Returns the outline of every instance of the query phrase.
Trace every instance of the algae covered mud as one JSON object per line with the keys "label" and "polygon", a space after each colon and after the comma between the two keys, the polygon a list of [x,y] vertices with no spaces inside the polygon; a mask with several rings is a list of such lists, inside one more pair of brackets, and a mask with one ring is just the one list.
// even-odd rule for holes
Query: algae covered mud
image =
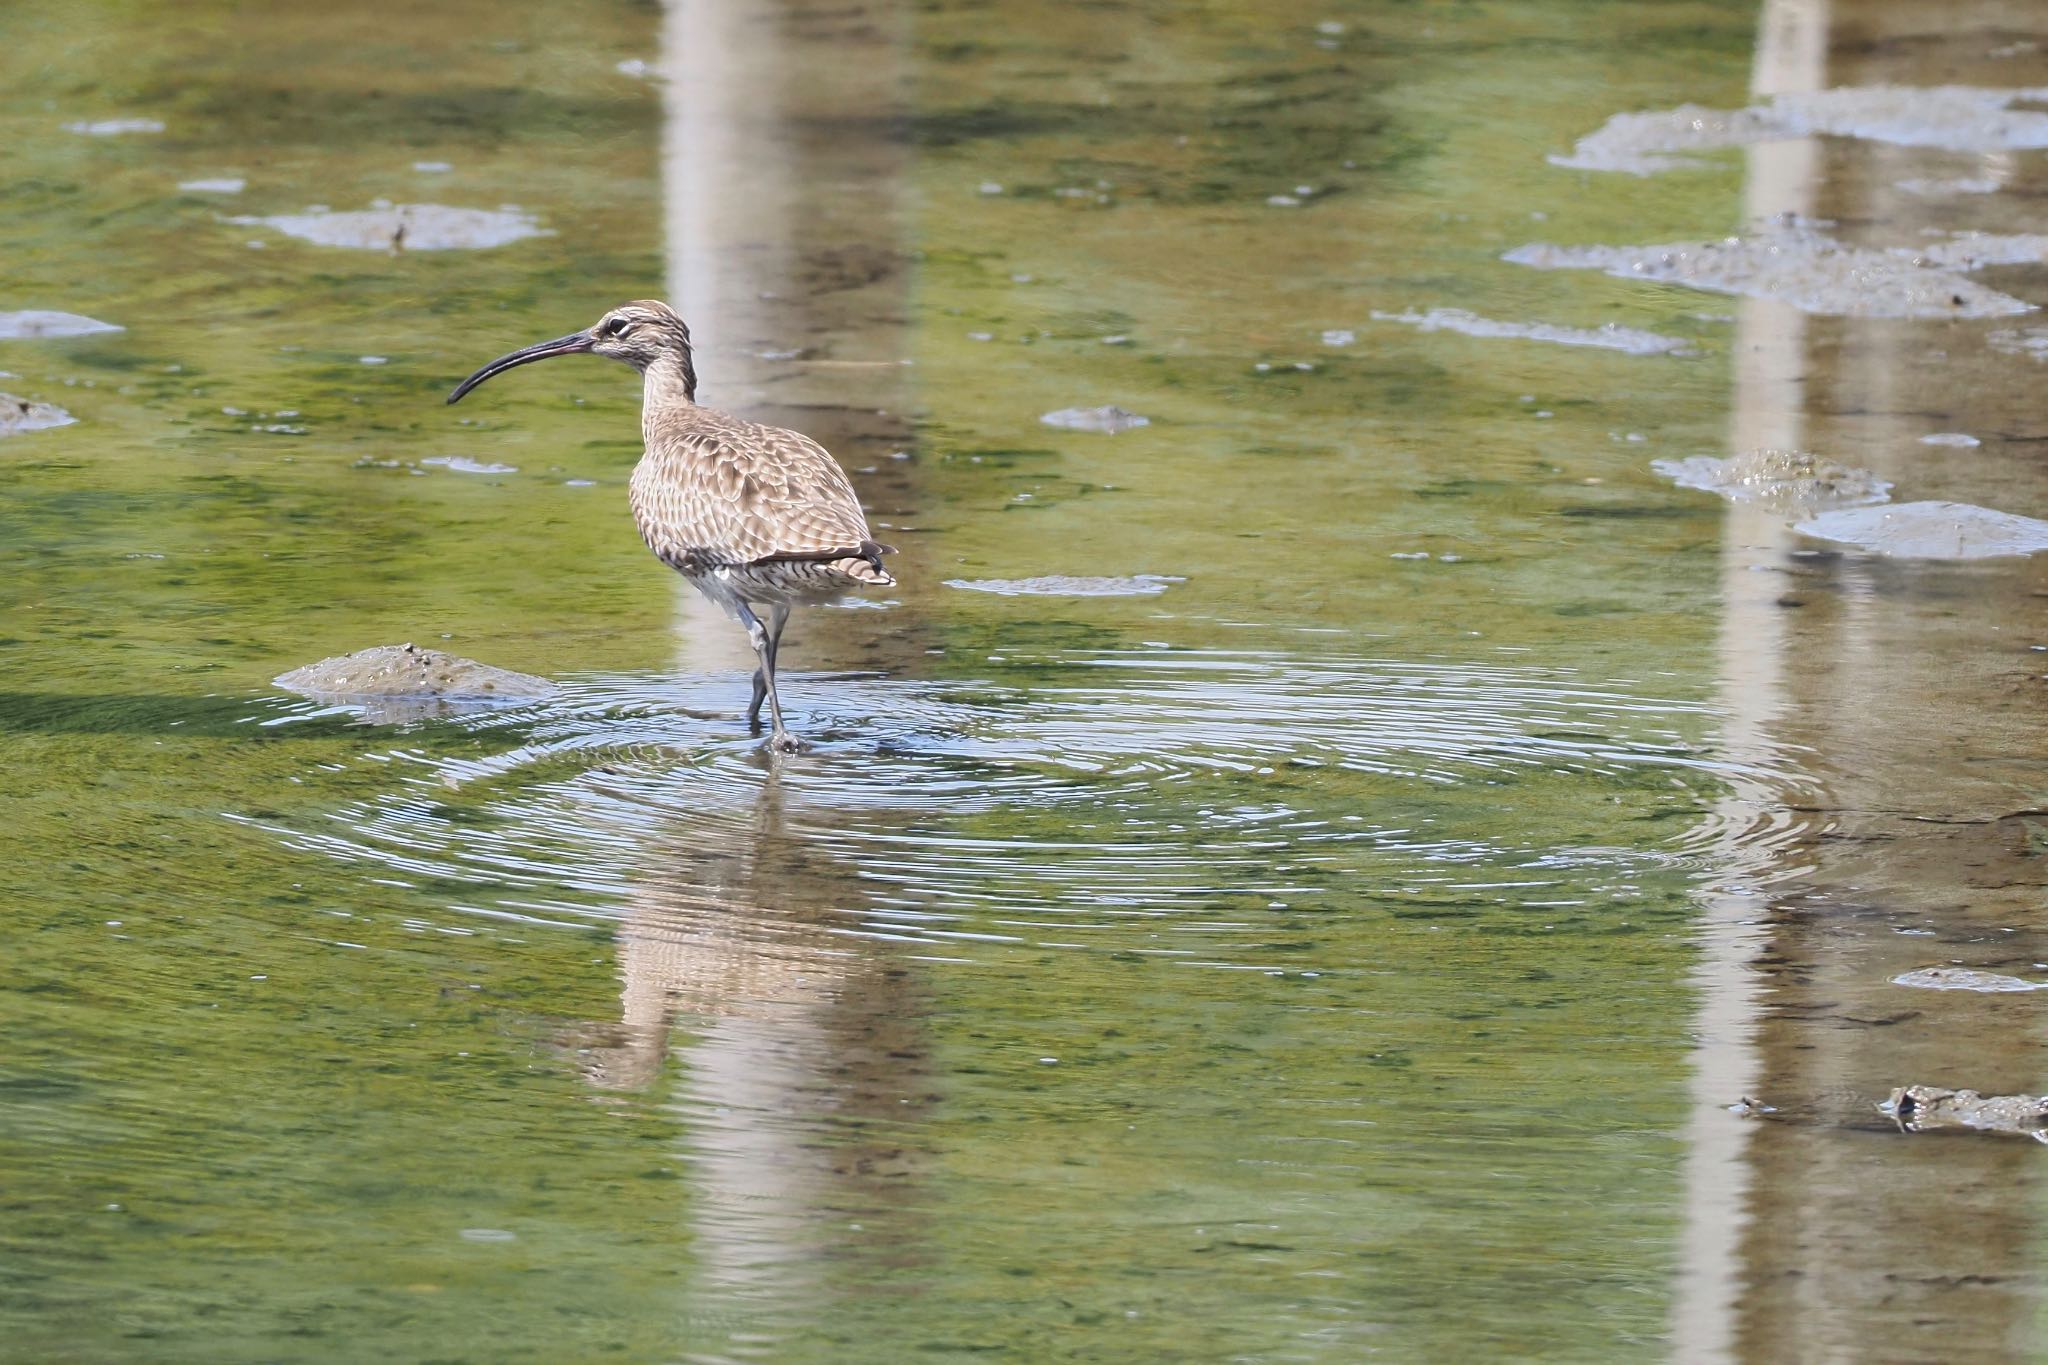
{"label": "algae covered mud", "polygon": [[[0,424],[0,717],[10,893],[0,914],[0,1351],[29,1360],[1703,1360],[2029,1358],[2043,1276],[2037,1143],[1923,1118],[2038,1096],[2045,555],[2024,552],[2048,505],[2032,310],[2048,300],[2032,221],[2045,38],[2000,6],[1584,4],[903,7],[341,5],[252,23],[230,7],[13,6],[0,21],[0,130],[8,146]],[[659,293],[691,318],[706,399],[824,439],[900,553],[891,597],[793,626],[782,689],[815,751],[775,762],[742,732],[745,644],[644,554],[623,508],[639,395],[617,366],[560,366],[470,412],[439,402],[473,360]]]}

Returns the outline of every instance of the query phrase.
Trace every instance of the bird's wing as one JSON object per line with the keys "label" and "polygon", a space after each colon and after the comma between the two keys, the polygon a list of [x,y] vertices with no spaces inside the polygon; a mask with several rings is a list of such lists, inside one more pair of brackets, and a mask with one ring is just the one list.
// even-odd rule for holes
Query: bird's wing
{"label": "bird's wing", "polygon": [[730,419],[712,424],[703,415],[688,424],[650,431],[649,454],[634,476],[634,504],[643,534],[663,558],[688,557],[692,562],[734,565],[773,560],[869,557],[876,551],[856,495],[843,470],[819,444],[797,432]]}

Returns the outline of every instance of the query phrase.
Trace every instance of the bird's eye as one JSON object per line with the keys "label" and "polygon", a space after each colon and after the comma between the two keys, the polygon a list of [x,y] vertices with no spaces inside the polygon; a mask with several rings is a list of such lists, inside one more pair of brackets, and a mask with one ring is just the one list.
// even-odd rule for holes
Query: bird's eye
{"label": "bird's eye", "polygon": [[616,337],[622,335],[628,326],[628,320],[621,318],[613,318],[606,321],[601,328],[601,334],[610,337]]}

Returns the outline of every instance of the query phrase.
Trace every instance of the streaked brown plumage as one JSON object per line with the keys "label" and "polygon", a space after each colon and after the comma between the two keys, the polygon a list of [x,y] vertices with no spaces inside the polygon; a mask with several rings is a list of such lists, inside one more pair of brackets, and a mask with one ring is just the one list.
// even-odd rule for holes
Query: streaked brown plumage
{"label": "streaked brown plumage", "polygon": [[612,310],[588,330],[513,352],[476,371],[448,396],[451,404],[495,373],[557,355],[595,353],[630,363],[644,375],[643,455],[632,473],[629,498],[640,534],[653,551],[747,628],[759,659],[748,719],[758,732],[761,701],[769,701],[775,747],[786,750],[800,747],[784,726],[775,689],[776,652],[791,607],[830,601],[860,587],[893,585],[880,559],[891,548],[875,543],[848,477],[821,445],[800,433],[748,421],[696,404],[690,333],[681,319],[663,303],[642,299]]}

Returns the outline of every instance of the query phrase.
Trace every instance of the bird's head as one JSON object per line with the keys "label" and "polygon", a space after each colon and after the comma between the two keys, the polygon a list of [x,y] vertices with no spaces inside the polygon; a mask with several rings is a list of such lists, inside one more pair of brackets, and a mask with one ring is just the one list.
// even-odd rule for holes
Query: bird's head
{"label": "bird's head", "polygon": [[504,371],[531,362],[557,356],[590,353],[619,360],[644,373],[658,366],[675,366],[687,397],[694,400],[695,382],[690,334],[682,318],[664,303],[653,300],[636,300],[611,309],[590,328],[514,351],[487,364],[461,382],[447,397],[451,405],[488,379]]}

